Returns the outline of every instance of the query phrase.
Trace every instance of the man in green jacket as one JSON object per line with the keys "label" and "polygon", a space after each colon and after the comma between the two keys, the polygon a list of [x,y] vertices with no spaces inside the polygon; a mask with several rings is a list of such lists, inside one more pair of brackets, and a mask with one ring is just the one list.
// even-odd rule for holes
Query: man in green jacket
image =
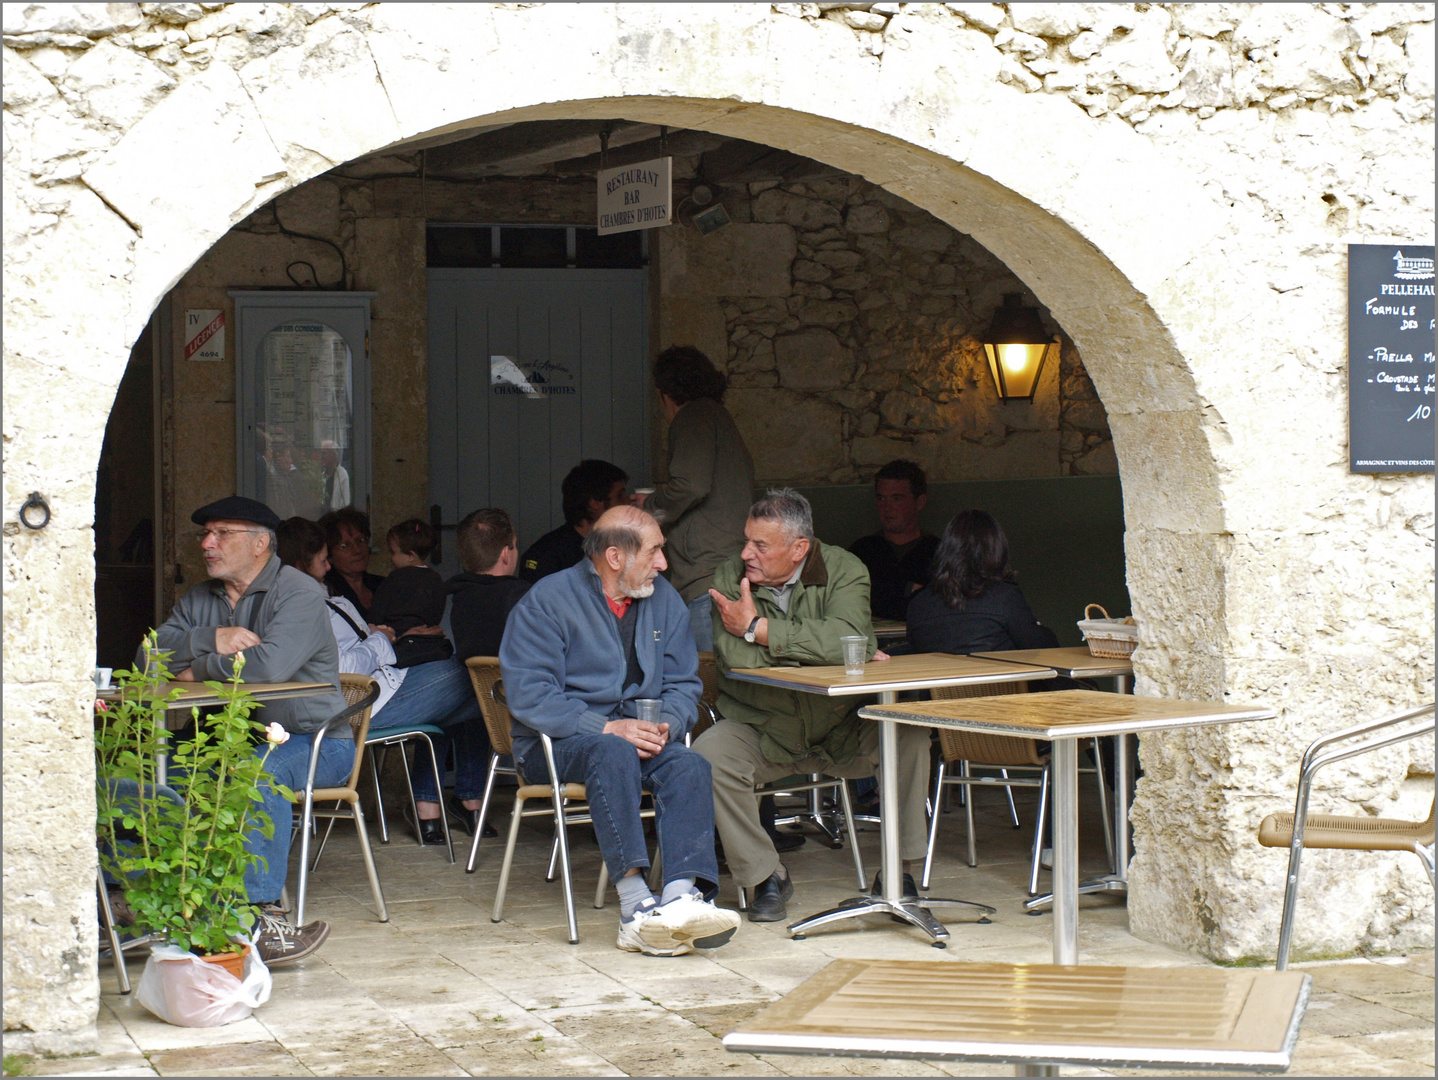
{"label": "man in green jacket", "polygon": [[[879,726],[860,719],[856,710],[870,700],[863,697],[829,697],[727,678],[729,669],[842,664],[841,636],[866,634],[874,660],[889,659],[878,650],[871,626],[868,571],[856,555],[814,539],[810,505],[797,491],[786,489],[769,492],[749,509],[743,552],[716,568],[713,587],[715,652],[719,674],[719,711],[724,718],[699,738],[693,748],[711,763],[716,825],[735,884],[753,891],[748,911],[751,922],[783,920],[794,887],[761,821],[754,787],[796,774],[823,773],[836,777],[859,778],[875,775],[879,759]],[[928,783],[929,733],[926,728],[898,725],[899,760],[900,854],[905,863],[904,892],[916,894],[906,862],[922,858],[925,850],[925,799]]]}

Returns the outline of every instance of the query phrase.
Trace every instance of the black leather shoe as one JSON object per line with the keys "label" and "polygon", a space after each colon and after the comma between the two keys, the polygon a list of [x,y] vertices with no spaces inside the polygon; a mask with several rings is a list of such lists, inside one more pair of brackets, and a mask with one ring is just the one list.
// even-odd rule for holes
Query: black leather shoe
{"label": "black leather shoe", "polygon": [[420,834],[424,845],[443,845],[446,841],[441,821],[437,819],[420,820],[419,824]]}
{"label": "black leather shoe", "polygon": [[755,887],[749,899],[747,915],[750,922],[775,922],[783,920],[787,914],[785,902],[793,896],[793,884],[789,877],[781,877],[777,871]]}
{"label": "black leather shoe", "polygon": [[[460,829],[467,835],[472,836],[479,816],[479,810],[471,810],[464,806],[462,801],[455,797],[451,796],[448,802],[448,806],[452,821],[457,821]],[[486,821],[482,834],[485,839],[498,837],[498,831]]]}
{"label": "black leather shoe", "polygon": [[[919,899],[919,891],[914,877],[909,873],[903,873],[902,878],[902,900],[907,901]],[[883,892],[882,885],[882,874],[876,874],[870,895],[881,896]]]}

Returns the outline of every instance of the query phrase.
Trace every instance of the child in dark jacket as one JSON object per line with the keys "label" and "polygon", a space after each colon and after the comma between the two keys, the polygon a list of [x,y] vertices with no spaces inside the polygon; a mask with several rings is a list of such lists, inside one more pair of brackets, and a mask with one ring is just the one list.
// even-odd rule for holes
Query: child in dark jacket
{"label": "child in dark jacket", "polygon": [[431,526],[419,519],[409,519],[393,527],[388,534],[390,558],[395,570],[375,589],[369,612],[371,624],[390,627],[398,638],[419,626],[440,626],[445,606],[446,592],[442,577],[426,564],[435,542]]}

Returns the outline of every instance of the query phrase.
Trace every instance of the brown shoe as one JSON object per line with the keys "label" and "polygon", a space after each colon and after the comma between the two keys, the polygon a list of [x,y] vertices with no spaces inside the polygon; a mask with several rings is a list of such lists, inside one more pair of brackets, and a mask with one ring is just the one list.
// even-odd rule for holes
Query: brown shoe
{"label": "brown shoe", "polygon": [[329,936],[330,928],[326,922],[318,920],[297,928],[285,918],[277,905],[267,904],[258,906],[255,943],[260,957],[270,968],[295,962],[315,952]]}

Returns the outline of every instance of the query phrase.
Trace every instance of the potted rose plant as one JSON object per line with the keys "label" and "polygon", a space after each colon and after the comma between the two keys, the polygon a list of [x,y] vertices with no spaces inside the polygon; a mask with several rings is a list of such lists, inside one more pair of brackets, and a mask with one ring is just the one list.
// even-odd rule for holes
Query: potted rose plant
{"label": "potted rose plant", "polygon": [[[158,784],[156,756],[166,736],[165,711],[182,691],[168,688],[167,654],[158,650],[154,632],[145,640],[145,667],[115,673],[119,689],[114,701],[97,701],[96,731],[98,828],[102,865],[121,884],[138,930],[163,936],[170,945],[225,967],[239,979],[256,915],[245,894],[244,874],[260,857],[245,850],[245,835],[252,829],[271,837],[275,825],[261,806],[260,783],[270,780],[264,766],[270,750],[289,736],[277,723],[265,727],[250,717],[257,704],[240,683],[244,655],[236,655],[232,681],[206,683],[221,699],[220,709],[202,720],[194,708],[195,737],[176,746],[168,759],[169,785]],[[264,754],[254,753],[257,741],[265,741]],[[294,793],[276,785],[289,798]]]}

